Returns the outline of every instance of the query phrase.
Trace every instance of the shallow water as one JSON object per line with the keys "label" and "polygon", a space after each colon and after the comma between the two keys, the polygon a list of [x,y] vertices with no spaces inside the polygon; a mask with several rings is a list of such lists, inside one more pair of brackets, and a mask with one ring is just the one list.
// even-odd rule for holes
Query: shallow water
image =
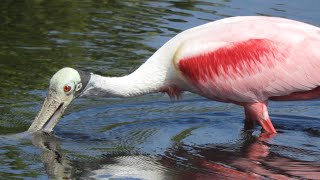
{"label": "shallow water", "polygon": [[63,67],[68,66],[108,76],[119,76],[132,72],[165,42],[179,32],[194,26],[225,17],[240,15],[267,15],[280,16],[320,25],[320,1],[316,0],[266,1],[249,0],[241,1],[224,0],[216,1],[163,1],[159,2],[132,0],[126,2],[93,0],[79,1],[64,0],[46,1],[5,1],[1,3],[0,22],[0,178],[33,179],[65,178],[74,179],[103,179],[112,178],[135,179],[220,179],[224,178],[251,179],[271,178],[275,179],[288,178],[320,179],[320,113],[318,109],[320,101],[280,102],[270,102],[270,114],[278,133],[274,138],[259,137],[260,131],[259,127],[251,131],[243,131],[243,110],[238,106],[210,101],[190,93],[185,93],[183,100],[172,103],[166,95],[156,94],[130,99],[106,99],[100,98],[78,99],[69,108],[55,129],[54,134],[36,134],[32,136],[23,133],[30,125],[39,109],[45,95],[49,80],[53,73]]}

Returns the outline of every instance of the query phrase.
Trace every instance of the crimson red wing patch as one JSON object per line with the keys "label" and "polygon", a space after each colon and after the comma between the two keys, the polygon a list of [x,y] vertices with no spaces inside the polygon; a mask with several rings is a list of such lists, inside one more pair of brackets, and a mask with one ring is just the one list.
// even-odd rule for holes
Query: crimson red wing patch
{"label": "crimson red wing patch", "polygon": [[230,78],[235,78],[256,73],[260,70],[265,66],[272,67],[275,63],[274,59],[278,59],[275,56],[279,55],[276,45],[273,41],[266,39],[250,39],[250,40],[233,43],[231,43],[228,45],[217,49],[211,52],[202,53],[202,54],[181,59],[178,64],[180,71],[190,80],[194,82],[205,81],[209,79],[212,80],[216,77],[222,76]]}

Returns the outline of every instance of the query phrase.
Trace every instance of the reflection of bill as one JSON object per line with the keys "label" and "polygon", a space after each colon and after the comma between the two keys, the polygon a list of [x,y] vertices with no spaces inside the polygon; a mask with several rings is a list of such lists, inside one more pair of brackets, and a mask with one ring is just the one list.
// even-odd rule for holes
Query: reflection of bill
{"label": "reflection of bill", "polygon": [[71,176],[72,172],[72,168],[69,161],[64,157],[63,156],[60,151],[59,142],[57,138],[50,134],[42,132],[38,132],[33,134],[32,143],[36,146],[42,149],[41,158],[42,161],[44,165],[45,170],[50,178],[57,179],[69,179]]}

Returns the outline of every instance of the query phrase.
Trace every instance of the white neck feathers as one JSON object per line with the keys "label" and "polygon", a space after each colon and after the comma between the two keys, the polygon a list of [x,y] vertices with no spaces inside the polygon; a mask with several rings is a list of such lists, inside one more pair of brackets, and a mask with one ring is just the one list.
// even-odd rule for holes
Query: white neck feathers
{"label": "white neck feathers", "polygon": [[159,91],[161,87],[161,83],[152,81],[148,81],[144,79],[139,79],[138,76],[131,74],[126,76],[120,77],[105,77],[98,75],[92,74],[91,78],[87,87],[83,94],[84,96],[88,96],[111,97],[132,97]]}
{"label": "white neck feathers", "polygon": [[165,51],[164,48],[161,48],[134,72],[126,76],[120,77],[105,77],[98,75],[92,74],[89,82],[86,88],[82,94],[84,96],[116,97],[130,97],[137,96],[150,93],[158,92],[173,85],[177,77],[174,66],[173,67],[172,55],[169,51]]}

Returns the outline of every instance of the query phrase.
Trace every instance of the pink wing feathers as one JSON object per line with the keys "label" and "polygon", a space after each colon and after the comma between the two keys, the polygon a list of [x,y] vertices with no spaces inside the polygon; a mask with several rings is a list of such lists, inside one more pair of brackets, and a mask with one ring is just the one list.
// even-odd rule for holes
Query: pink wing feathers
{"label": "pink wing feathers", "polygon": [[176,65],[186,79],[190,83],[197,89],[198,93],[204,96],[215,100],[227,102],[261,102],[266,100],[271,97],[280,97],[289,95],[296,92],[303,92],[312,90],[320,85],[320,58],[314,52],[313,47],[310,47],[310,42],[300,42],[294,45],[265,39],[248,39],[248,40],[237,42],[225,42],[221,43],[203,42],[184,43],[178,50],[175,59]]}

